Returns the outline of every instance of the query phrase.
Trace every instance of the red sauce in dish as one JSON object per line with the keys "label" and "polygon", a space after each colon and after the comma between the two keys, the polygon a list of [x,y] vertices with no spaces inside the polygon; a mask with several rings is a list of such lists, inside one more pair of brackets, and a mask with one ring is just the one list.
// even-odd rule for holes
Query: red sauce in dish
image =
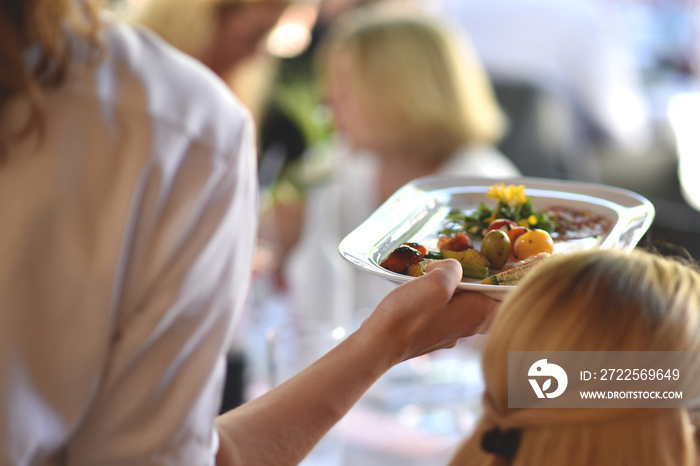
{"label": "red sauce in dish", "polygon": [[602,216],[596,215],[588,211],[572,207],[557,206],[553,206],[543,210],[550,218],[556,226],[555,231],[551,232],[554,240],[568,240],[599,236],[608,232],[611,228],[611,222]]}

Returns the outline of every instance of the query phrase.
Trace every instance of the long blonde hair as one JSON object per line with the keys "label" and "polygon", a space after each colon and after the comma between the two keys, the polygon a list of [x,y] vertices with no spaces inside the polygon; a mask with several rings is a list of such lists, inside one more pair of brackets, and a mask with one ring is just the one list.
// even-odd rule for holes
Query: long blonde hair
{"label": "long blonde hair", "polygon": [[476,54],[466,41],[461,41],[443,24],[416,9],[391,3],[366,6],[346,14],[338,20],[321,49],[319,64],[322,75],[326,75],[334,57],[341,53],[350,55],[353,71],[349,77],[360,90],[364,105],[370,106],[373,117],[389,141],[404,152],[427,154],[438,161],[444,160],[460,147],[466,145],[492,144],[499,140],[503,131],[503,119],[489,80]]}
{"label": "long blonde hair", "polygon": [[[98,36],[99,29],[97,0],[24,0],[22,1],[5,1],[0,4],[0,111],[13,99],[25,98],[29,105],[29,116],[19,130],[13,134],[0,134],[0,157],[5,155],[7,142],[14,138],[23,138],[35,131],[41,138],[45,129],[45,117],[43,109],[43,88],[59,86],[63,82],[72,53],[66,33],[66,28],[89,42],[96,52],[100,50]],[[25,58],[25,51],[32,46],[37,46],[39,56],[35,66],[30,67]]]}
{"label": "long blonde hair", "polygon": [[[697,271],[676,261],[640,251],[629,253],[609,250],[577,253],[552,259],[520,283],[517,290],[504,301],[490,331],[483,353],[483,369],[486,383],[485,410],[474,433],[461,447],[453,458],[451,465],[540,465],[619,465],[688,466],[697,464],[694,439],[687,409],[508,409],[507,351],[700,351],[700,276]],[[484,434],[495,427],[505,430],[521,429],[521,437],[517,452],[510,462],[499,456],[486,452],[480,447]],[[697,378],[700,373],[700,358],[695,358],[686,370],[688,376]]]}

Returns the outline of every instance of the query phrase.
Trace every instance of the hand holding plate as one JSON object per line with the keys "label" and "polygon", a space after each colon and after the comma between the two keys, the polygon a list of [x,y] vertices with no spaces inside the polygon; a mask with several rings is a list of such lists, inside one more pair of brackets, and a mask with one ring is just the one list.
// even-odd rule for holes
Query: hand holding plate
{"label": "hand holding plate", "polygon": [[456,260],[448,259],[431,264],[426,275],[403,284],[393,291],[382,301],[374,312],[364,323],[360,331],[375,333],[374,339],[384,342],[384,350],[393,357],[395,363],[440,349],[454,347],[459,339],[484,332],[498,305],[497,302],[480,293],[470,292],[455,293],[462,277],[462,268]]}

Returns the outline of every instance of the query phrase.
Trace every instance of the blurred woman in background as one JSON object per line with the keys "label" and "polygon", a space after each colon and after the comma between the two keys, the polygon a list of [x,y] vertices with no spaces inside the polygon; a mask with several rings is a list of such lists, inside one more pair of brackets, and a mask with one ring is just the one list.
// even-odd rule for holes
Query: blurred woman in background
{"label": "blurred woman in background", "polygon": [[346,17],[329,36],[321,57],[329,105],[340,137],[359,158],[368,154],[377,162],[378,180],[372,188],[376,194],[375,206],[411,179],[441,171],[479,176],[501,177],[518,174],[513,165],[493,147],[503,133],[502,117],[487,76],[482,69],[478,58],[465,42],[461,42],[442,26],[402,2],[366,8]]}
{"label": "blurred woman in background", "polygon": [[[296,311],[323,317],[335,311],[346,326],[349,314],[355,314],[355,324],[391,289],[391,285],[369,274],[358,273],[346,263],[328,265],[338,261],[337,246],[343,237],[362,222],[393,193],[406,183],[421,176],[444,173],[500,178],[518,175],[517,168],[493,146],[503,132],[503,121],[487,77],[471,50],[439,24],[406,2],[383,2],[355,10],[340,18],[330,30],[319,52],[321,74],[337,134],[331,142],[311,149],[307,155],[304,173],[310,186],[305,205],[279,206],[262,226],[262,235],[279,244],[282,251],[293,249],[287,261],[286,277],[290,286],[292,307]],[[318,262],[320,255],[328,258],[325,265],[309,266]],[[343,283],[344,287],[335,292],[334,280]]]}

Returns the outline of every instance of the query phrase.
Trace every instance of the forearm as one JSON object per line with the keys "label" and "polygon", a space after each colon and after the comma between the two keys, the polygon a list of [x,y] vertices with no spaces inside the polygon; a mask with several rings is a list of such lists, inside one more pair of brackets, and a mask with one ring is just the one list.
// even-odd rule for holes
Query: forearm
{"label": "forearm", "polygon": [[332,426],[340,420],[378,378],[396,362],[387,351],[382,351],[381,340],[372,337],[364,328],[350,336],[336,348],[296,376],[261,396],[219,417],[218,426],[221,443],[217,465],[296,465]]}
{"label": "forearm", "polygon": [[220,417],[218,423],[221,445],[217,460],[219,465],[296,465],[336,422],[344,416],[370,386],[394,364],[431,351],[454,346],[459,338],[469,336],[483,329],[483,324],[496,309],[497,303],[478,293],[453,293],[462,275],[461,265],[453,259],[437,262],[427,275],[399,287],[388,295],[359,329],[326,355],[296,376],[260,397]]}

